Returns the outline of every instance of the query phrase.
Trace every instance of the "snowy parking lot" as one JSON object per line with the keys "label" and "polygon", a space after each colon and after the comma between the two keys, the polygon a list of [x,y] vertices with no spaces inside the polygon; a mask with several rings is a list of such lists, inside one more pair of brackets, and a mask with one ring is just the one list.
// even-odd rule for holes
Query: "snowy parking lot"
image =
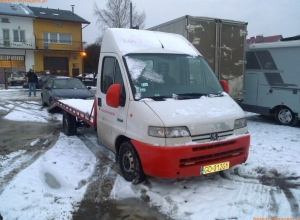
{"label": "snowy parking lot", "polygon": [[[116,217],[104,209],[97,212],[99,219],[184,219],[188,220],[201,219],[235,219],[284,218],[296,219],[300,217],[299,205],[300,200],[300,125],[289,127],[276,125],[272,118],[246,112],[248,126],[251,137],[251,143],[248,161],[243,164],[222,172],[193,178],[174,179],[168,180],[149,177],[145,182],[135,185],[127,182],[119,175],[120,171],[114,162],[114,155],[98,143],[96,132],[92,129],[82,129],[77,136],[68,137],[61,133],[61,115],[53,115],[48,113],[46,108],[41,106],[39,97],[28,98],[26,90],[20,89],[0,90],[0,136],[0,212],[4,220],[17,219],[75,219],[83,200],[112,201],[123,201],[127,199],[134,198],[145,207],[154,208],[156,210],[139,210],[139,213],[123,212]],[[31,138],[21,138],[17,135],[8,136],[8,128],[4,131],[4,124],[22,126],[23,123],[36,123],[36,126],[43,126],[34,136],[29,130],[21,129],[17,132]],[[95,196],[91,198],[86,196],[92,194],[91,187],[97,180],[102,190],[94,192]],[[52,126],[52,130],[48,130],[47,125]],[[107,193],[102,193],[105,186]],[[118,209],[122,209],[121,204]]]}

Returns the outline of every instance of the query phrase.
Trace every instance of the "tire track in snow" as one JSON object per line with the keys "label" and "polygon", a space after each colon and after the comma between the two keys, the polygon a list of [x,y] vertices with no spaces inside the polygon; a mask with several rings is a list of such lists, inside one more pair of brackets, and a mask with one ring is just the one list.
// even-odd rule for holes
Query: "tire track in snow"
{"label": "tire track in snow", "polygon": [[46,137],[41,138],[38,144],[28,150],[21,153],[16,156],[11,158],[11,159],[7,156],[3,156],[3,161],[0,165],[1,165],[0,170],[0,195],[1,195],[5,188],[16,175],[23,170],[29,166],[33,163],[42,155],[48,150],[53,147],[57,140],[57,139],[53,138],[54,141],[48,141],[49,137],[49,135],[44,136]]}
{"label": "tire track in snow", "polygon": [[[289,204],[291,212],[293,218],[296,218],[300,216],[299,205],[296,198],[291,190],[292,189],[300,189],[300,184],[298,183],[291,182],[292,180],[296,180],[300,179],[300,177],[281,177],[283,178],[276,177],[272,177],[265,175],[261,175],[255,176],[247,175],[240,173],[238,168],[234,168],[233,172],[227,171],[220,172],[220,176],[223,178],[231,181],[240,182],[244,185],[245,184],[249,184],[256,185],[257,187],[268,191],[268,197],[262,198],[260,197],[261,193],[256,196],[259,196],[255,199],[260,198],[267,202],[267,206],[266,213],[256,214],[255,212],[253,216],[261,216],[276,217],[279,209],[278,205],[280,203],[276,201],[276,194],[280,194],[283,192],[285,198]],[[246,191],[252,189],[248,187]],[[241,200],[236,199],[240,202]],[[244,191],[242,189],[241,193]]]}
{"label": "tire track in snow", "polygon": [[[147,202],[141,202],[141,200],[134,198],[130,198],[116,201],[109,199],[112,189],[117,178],[123,178],[120,170],[114,159],[114,154],[104,147],[99,144],[97,139],[94,134],[91,137],[88,133],[88,129],[84,130],[79,129],[77,137],[97,156],[97,162],[94,174],[90,177],[88,186],[84,197],[80,204],[78,204],[78,210],[73,213],[73,220],[86,219],[133,219],[158,220],[173,219],[159,212],[157,207],[150,207]],[[146,201],[143,198],[147,196],[143,189],[136,184],[137,190],[141,190],[141,197],[142,201]]]}

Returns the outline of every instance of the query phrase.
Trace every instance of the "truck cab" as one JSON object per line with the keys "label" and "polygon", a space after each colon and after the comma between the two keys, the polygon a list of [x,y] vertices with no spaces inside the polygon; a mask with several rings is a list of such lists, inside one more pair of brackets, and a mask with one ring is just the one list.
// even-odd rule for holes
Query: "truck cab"
{"label": "truck cab", "polygon": [[139,182],[144,180],[147,175],[162,178],[175,178],[197,176],[226,169],[246,161],[249,149],[250,139],[244,112],[234,100],[226,93],[213,72],[201,55],[190,42],[180,35],[159,32],[140,30],[118,29],[107,29],[104,35],[101,48],[98,72],[96,97],[97,119],[97,133],[100,142],[116,154],[116,158],[124,177],[128,181]]}

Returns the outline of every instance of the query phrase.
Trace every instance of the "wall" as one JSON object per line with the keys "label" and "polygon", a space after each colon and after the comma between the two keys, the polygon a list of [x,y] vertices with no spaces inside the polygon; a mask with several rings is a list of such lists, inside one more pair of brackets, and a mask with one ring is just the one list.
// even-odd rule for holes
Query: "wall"
{"label": "wall", "polygon": [[[28,48],[35,49],[35,37],[33,33],[33,31],[32,18],[20,17],[9,16],[1,15],[0,17],[7,18],[9,19],[9,23],[4,23],[0,22],[0,27],[1,25],[0,32],[0,43],[3,44],[3,29],[9,29],[10,41],[12,43],[10,47],[8,48]],[[25,32],[25,38],[26,42],[13,42],[13,30],[24,30]],[[0,45],[1,48],[4,45]],[[3,54],[1,51],[0,53]]]}
{"label": "wall", "polygon": [[[51,44],[49,45],[49,49],[58,50],[75,50],[79,51],[82,50],[82,30],[81,23],[76,23],[59,21],[49,20],[38,19],[34,19],[33,22],[34,27],[34,31],[36,38],[36,45],[39,49],[43,49],[43,32],[61,33],[70,34],[72,35],[72,44],[68,45],[69,44]],[[56,22],[61,23],[61,27],[57,27],[54,25]]]}

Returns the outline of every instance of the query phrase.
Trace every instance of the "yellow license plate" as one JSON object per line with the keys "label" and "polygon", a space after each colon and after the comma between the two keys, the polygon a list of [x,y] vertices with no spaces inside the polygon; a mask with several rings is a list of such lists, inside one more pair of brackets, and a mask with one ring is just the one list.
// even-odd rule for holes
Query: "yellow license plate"
{"label": "yellow license plate", "polygon": [[229,162],[224,162],[222,163],[214,164],[206,166],[202,166],[201,169],[201,175],[203,174],[207,174],[220,171],[224,170],[229,169]]}

